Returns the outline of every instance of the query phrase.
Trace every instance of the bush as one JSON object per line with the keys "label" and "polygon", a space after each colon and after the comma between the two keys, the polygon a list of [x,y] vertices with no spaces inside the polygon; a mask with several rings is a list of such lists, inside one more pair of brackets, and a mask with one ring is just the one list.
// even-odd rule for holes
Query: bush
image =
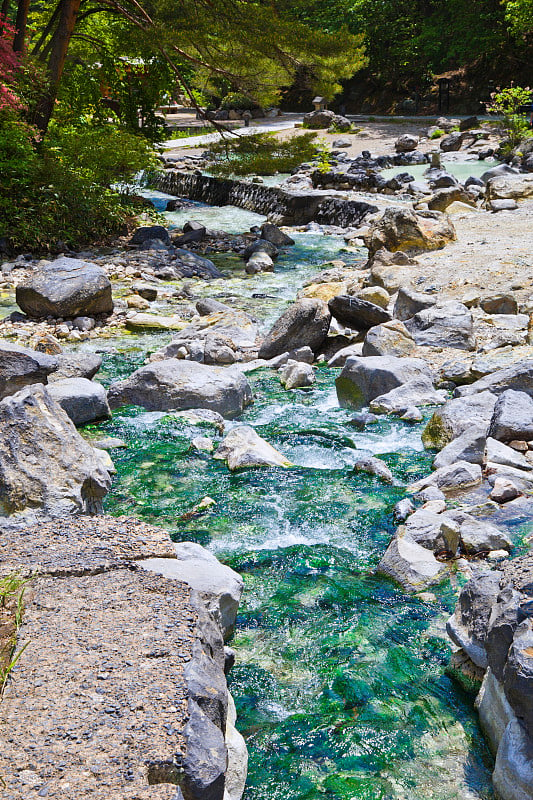
{"label": "bush", "polygon": [[445,132],[441,129],[435,129],[431,134],[429,138],[433,140],[440,138],[444,135]]}
{"label": "bush", "polygon": [[510,87],[491,94],[491,103],[487,105],[487,111],[498,114],[503,116],[503,123],[505,132],[509,140],[509,149],[514,148],[523,139],[533,135],[530,128],[526,117],[520,111],[520,107],[526,105],[531,104],[532,93],[529,87]]}
{"label": "bush", "polygon": [[289,172],[303,162],[311,160],[315,154],[316,149],[313,143],[317,133],[307,133],[284,140],[278,140],[273,133],[262,133],[239,137],[230,141],[227,137],[211,145],[208,151],[213,165],[209,168],[213,174],[220,176],[241,175],[272,175],[278,172]]}
{"label": "bush", "polygon": [[259,108],[258,103],[243,93],[235,92],[230,92],[221,100],[221,108],[227,110],[236,110],[240,111],[251,110]]}
{"label": "bush", "polygon": [[[133,198],[110,189],[107,185],[114,174],[112,143],[125,142],[123,138],[109,132],[101,140],[101,146],[96,145],[97,131],[86,133],[81,140],[67,134],[63,141],[64,149],[58,146],[58,138],[50,145],[42,145],[38,152],[33,143],[34,130],[18,120],[3,120],[0,124],[0,238],[5,238],[14,250],[53,250],[59,240],[73,247],[107,240],[121,232],[125,223],[136,211]],[[132,148],[114,152],[114,163],[124,179],[128,179],[137,171],[144,157],[144,150],[128,140]],[[76,152],[76,142],[92,142],[91,152]],[[89,164],[90,154],[95,160]]]}

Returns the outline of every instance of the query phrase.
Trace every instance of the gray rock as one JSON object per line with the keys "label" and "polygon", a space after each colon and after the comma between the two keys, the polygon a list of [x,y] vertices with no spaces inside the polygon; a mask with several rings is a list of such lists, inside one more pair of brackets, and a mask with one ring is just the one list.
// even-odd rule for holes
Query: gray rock
{"label": "gray rock", "polygon": [[496,477],[491,491],[489,495],[489,498],[500,504],[506,503],[515,499],[520,495],[520,491],[516,485],[509,479],[502,477]]}
{"label": "gray rock", "polygon": [[398,290],[398,294],[395,302],[393,314],[395,318],[404,321],[412,318],[415,314],[436,304],[437,300],[435,296],[423,293],[417,292],[408,287],[402,287]]}
{"label": "gray rock", "polygon": [[486,171],[481,175],[481,179],[484,184],[487,184],[490,180],[494,178],[499,177],[510,175],[518,175],[519,173],[516,168],[512,167],[505,163],[502,163]]}
{"label": "gray rock", "polygon": [[506,533],[490,523],[476,518],[469,515],[463,515],[467,518],[460,522],[460,538],[462,550],[469,555],[476,555],[480,553],[486,553],[495,550],[511,550],[512,544]]}
{"label": "gray rock", "polygon": [[486,430],[485,426],[473,423],[464,432],[447,444],[435,458],[433,462],[434,469],[438,469],[445,466],[449,466],[461,460],[476,464],[483,465],[486,440]]}
{"label": "gray rock", "polygon": [[533,660],[532,656],[533,650],[533,632],[530,619],[526,619],[516,629],[512,643],[509,649],[507,659],[503,673],[503,682],[506,696],[518,719],[530,735],[533,730]]}
{"label": "gray rock", "polygon": [[258,239],[247,246],[243,253],[243,258],[248,261],[253,255],[259,253],[268,255],[272,259],[277,258],[279,250],[270,240]]}
{"label": "gray rock", "polygon": [[[187,745],[187,751],[183,765],[183,776],[180,781],[183,797],[187,800],[222,800],[224,794],[225,774],[227,767],[227,753],[223,732],[209,718],[194,700],[189,699],[188,706],[189,720],[184,730],[184,734]],[[177,776],[166,775],[166,770],[162,776],[151,780],[149,774],[149,783],[169,783],[169,778],[173,777],[172,783],[177,783]]]}
{"label": "gray rock", "polygon": [[100,384],[84,378],[68,378],[56,381],[49,385],[48,392],[55,402],[59,404],[76,426],[99,420],[109,419],[111,415],[105,388]]}
{"label": "gray rock", "polygon": [[51,356],[44,353],[6,342],[1,340],[0,345],[0,399],[15,393],[26,385],[38,383],[46,384],[48,377],[58,366],[57,356]]}
{"label": "gray rock", "polygon": [[519,208],[516,200],[510,199],[495,199],[489,201],[488,206],[489,210],[494,213],[505,211],[515,210]]}
{"label": "gray rock", "polygon": [[442,408],[436,410],[422,434],[422,439],[426,447],[431,448],[441,449],[454,439],[462,434],[474,424],[482,429],[487,434],[497,399],[495,395],[488,391],[484,391],[469,397],[452,399],[446,402]]}
{"label": "gray rock", "polygon": [[393,510],[393,518],[396,523],[400,523],[405,522],[410,515],[415,511],[415,507],[413,503],[410,498],[406,497],[396,503]]}
{"label": "gray rock", "polygon": [[0,401],[0,429],[2,433],[0,440],[0,514],[6,515],[32,508],[56,516],[77,513],[99,513],[102,509],[102,499],[109,490],[111,483],[109,474],[103,467],[93,448],[83,439],[61,407],[52,399],[42,384],[25,387],[19,392]]}
{"label": "gray rock", "polygon": [[269,466],[286,467],[292,466],[290,461],[255,432],[251,426],[241,425],[230,430],[220,445],[215,455],[216,459],[225,460],[229,469],[233,471],[237,469]]}
{"label": "gray rock", "polygon": [[475,705],[479,715],[480,725],[494,755],[496,755],[499,745],[509,722],[516,718],[507,700],[502,686],[489,667],[486,672],[481,688],[475,701]]}
{"label": "gray rock", "polygon": [[281,384],[288,390],[296,388],[309,387],[313,385],[315,381],[315,375],[311,364],[290,360],[279,370]]}
{"label": "gray rock", "polygon": [[334,129],[336,133],[337,132],[346,132],[352,130],[352,122],[346,117],[342,115],[335,114],[331,121],[330,128]]}
{"label": "gray rock", "polygon": [[481,467],[476,464],[471,464],[465,461],[460,461],[448,466],[442,467],[414,484],[411,485],[410,490],[415,493],[431,485],[435,486],[444,492],[455,491],[460,489],[469,488],[480,484],[482,479]]}
{"label": "gray rock", "polygon": [[374,357],[352,357],[348,359],[341,373],[336,380],[336,387],[340,405],[344,407],[352,407],[357,408],[367,404],[372,400],[413,379],[424,376],[431,380],[432,374],[428,365],[420,359],[406,358],[399,358],[391,356],[376,356]]}
{"label": "gray rock", "polygon": [[497,680],[502,682],[509,649],[520,620],[519,611],[521,596],[519,592],[513,589],[511,585],[507,585],[501,591],[492,607],[486,636],[485,647],[489,666]]}
{"label": "gray rock", "polygon": [[312,129],[324,129],[329,128],[335,116],[334,112],[329,110],[323,110],[319,111],[315,111],[305,114],[303,118],[303,123],[304,127]]}
{"label": "gray rock", "polygon": [[450,347],[462,350],[471,350],[475,349],[476,342],[473,325],[472,312],[464,305],[455,301],[451,301],[435,305],[417,312],[413,318],[406,321],[406,326],[418,345]]}
{"label": "gray rock", "polygon": [[216,313],[230,311],[230,308],[226,305],[212,298],[202,298],[196,302],[196,310],[200,316],[207,316]]}
{"label": "gray rock", "polygon": [[174,254],[174,263],[163,263],[154,269],[155,276],[163,280],[172,280],[191,277],[199,277],[208,280],[214,278],[220,278],[224,276],[210,260],[191,251],[181,248],[176,248]]}
{"label": "gray rock", "polygon": [[379,356],[383,355],[402,356],[408,356],[412,354],[415,348],[415,343],[411,335],[402,322],[398,320],[393,320],[384,324],[375,326],[371,328],[367,331],[363,345],[362,352],[362,356]]}
{"label": "gray rock", "polygon": [[315,299],[301,299],[292,304],[279,318],[268,333],[259,350],[259,358],[269,359],[286,352],[292,351],[304,346],[310,347],[313,352],[317,353],[327,335],[331,319],[331,315],[323,301]]}
{"label": "gray rock", "polygon": [[446,400],[446,395],[444,391],[435,390],[431,379],[423,375],[406,382],[388,392],[373,399],[370,403],[370,409],[373,413],[404,414],[407,410],[421,406],[443,404]]}
{"label": "gray rock", "polygon": [[246,263],[245,270],[249,275],[257,274],[261,272],[268,272],[274,270],[274,263],[271,257],[267,253],[262,250],[258,250],[251,255]]}
{"label": "gray rock", "polygon": [[419,137],[408,134],[404,134],[397,138],[394,146],[396,151],[401,153],[414,151],[417,147],[419,142]]}
{"label": "gray rock", "polygon": [[517,469],[529,471],[533,470],[533,464],[529,461],[519,452],[497,440],[489,437],[486,442],[486,458],[487,462],[509,466]]}
{"label": "gray rock", "polygon": [[507,726],[500,742],[496,759],[493,775],[493,784],[501,800],[530,800],[533,796],[533,742],[517,720],[513,720]]}
{"label": "gray rock", "polygon": [[492,438],[505,442],[516,440],[533,440],[533,398],[528,394],[510,389],[501,393],[494,408],[494,412],[490,423],[489,434]]}
{"label": "gray rock", "polygon": [[460,131],[453,131],[440,139],[440,149],[444,152],[459,151],[461,148],[465,134]]}
{"label": "gray rock", "polygon": [[277,247],[293,246],[296,242],[289,236],[282,231],[274,224],[266,222],[261,227],[261,239],[268,241]]}
{"label": "gray rock", "polygon": [[436,514],[421,507],[407,519],[405,526],[407,534],[418,544],[436,553],[444,551],[455,555],[459,545],[460,526],[456,521],[443,514]]}
{"label": "gray rock", "polygon": [[343,325],[356,330],[367,330],[372,327],[391,320],[390,314],[383,308],[370,302],[354,296],[344,295],[339,295],[328,301],[328,307],[331,315]]}
{"label": "gray rock", "polygon": [[533,196],[533,175],[529,174],[509,174],[492,177],[487,183],[487,198],[492,201],[501,199],[512,200],[527,198]]}
{"label": "gray rock", "polygon": [[181,542],[175,544],[177,559],[153,558],[139,562],[142,567],[150,571],[187,583],[198,592],[221,627],[225,640],[229,639],[233,633],[238,609],[244,585],[241,576],[229,567],[221,563],[206,549],[193,542]]}
{"label": "gray rock", "polygon": [[20,308],[30,317],[57,317],[72,318],[83,315],[89,316],[109,314],[113,311],[113,305],[110,281],[102,268],[93,263],[65,257],[61,257],[34,270],[27,281],[18,285],[16,289],[16,301]]}
{"label": "gray rock", "polygon": [[427,549],[415,543],[407,534],[404,527],[401,526],[389,544],[385,553],[378,564],[377,572],[393,579],[406,589],[417,591],[441,582],[445,576],[446,570],[445,565],[436,560],[433,554]]}
{"label": "gray rock", "polygon": [[524,392],[533,397],[533,359],[526,359],[492,373],[467,386],[458,387],[456,394],[460,397],[465,397],[477,394],[486,390],[491,392],[496,395],[500,395],[508,389],[513,389],[519,392]]}
{"label": "gray rock", "polygon": [[91,380],[101,367],[102,361],[102,356],[96,353],[84,352],[76,353],[62,353],[55,356],[58,366],[56,370],[48,376],[49,383],[67,378],[84,378]]}
{"label": "gray rock", "polygon": [[462,589],[453,615],[449,618],[446,628],[448,634],[454,643],[463,649],[474,663],[482,669],[487,669],[488,663],[485,648],[485,641],[492,607],[500,591],[499,586],[501,573],[497,571],[482,571],[470,579]]}
{"label": "gray rock", "polygon": [[385,463],[376,457],[363,455],[357,455],[354,461],[353,467],[356,472],[364,472],[381,478],[385,483],[392,484],[393,482],[393,477],[392,473]]}
{"label": "gray rock", "polygon": [[152,226],[143,226],[138,228],[130,240],[130,244],[136,245],[140,245],[147,241],[157,239],[166,244],[170,244],[170,236],[168,230],[162,226],[156,225]]}
{"label": "gray rock", "polygon": [[427,199],[427,204],[429,209],[438,211],[445,212],[452,203],[457,202],[465,203],[469,205],[473,205],[471,197],[462,187],[456,185],[449,187],[437,189],[430,198]]}
{"label": "gray rock", "polygon": [[152,302],[156,300],[158,295],[158,291],[157,287],[151,284],[139,281],[132,284],[131,290],[148,301]]}
{"label": "gray rock", "polygon": [[146,365],[135,371],[129,378],[112,384],[108,392],[108,398],[111,408],[116,408],[122,405],[140,405],[149,410],[181,410],[203,408],[217,412],[228,419],[237,416],[252,402],[252,392],[246,379],[240,371],[232,367],[223,368],[174,359],[166,359]]}

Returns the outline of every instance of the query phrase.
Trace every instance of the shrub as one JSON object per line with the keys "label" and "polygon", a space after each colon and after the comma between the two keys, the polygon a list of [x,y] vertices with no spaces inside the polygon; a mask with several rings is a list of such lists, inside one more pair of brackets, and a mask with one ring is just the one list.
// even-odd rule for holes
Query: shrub
{"label": "shrub", "polygon": [[520,107],[531,103],[532,91],[527,87],[509,87],[491,94],[491,103],[487,104],[487,111],[498,114],[503,116],[503,123],[505,132],[509,140],[509,149],[515,147],[523,139],[532,135],[527,119],[520,111]]}
{"label": "shrub", "polygon": [[232,110],[230,109],[241,111],[257,109],[259,107],[257,102],[253,100],[245,94],[237,92],[232,92],[225,95],[221,102],[221,109]]}
{"label": "shrub", "polygon": [[431,134],[429,138],[432,140],[440,138],[444,135],[445,132],[441,129],[435,129]]}
{"label": "shrub", "polygon": [[278,172],[289,172],[301,163],[312,159],[316,149],[313,143],[317,133],[307,133],[284,140],[280,140],[272,133],[260,133],[240,137],[230,140],[226,138],[211,145],[209,151],[212,164],[210,170],[216,175],[221,176],[258,174],[263,175],[272,175]]}

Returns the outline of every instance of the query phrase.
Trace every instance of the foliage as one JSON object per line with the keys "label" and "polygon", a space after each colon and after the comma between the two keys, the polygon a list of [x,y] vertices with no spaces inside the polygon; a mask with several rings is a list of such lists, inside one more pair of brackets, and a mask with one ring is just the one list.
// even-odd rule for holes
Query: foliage
{"label": "foliage", "polygon": [[429,138],[432,140],[440,138],[444,135],[445,132],[441,129],[435,129],[431,134]]}
{"label": "foliage", "polygon": [[258,107],[258,103],[246,95],[238,92],[230,92],[225,96],[221,102],[221,108],[229,110],[231,109],[238,110],[252,110]]}
{"label": "foliage", "polygon": [[317,170],[321,173],[328,173],[331,169],[331,165],[330,158],[331,152],[327,143],[325,140],[319,140],[315,149],[315,159],[317,166]]}
{"label": "foliage", "polygon": [[28,644],[24,645],[14,657],[14,653],[16,646],[16,634],[21,624],[24,606],[24,595],[27,582],[17,573],[10,573],[0,579],[0,698],[9,676]]}
{"label": "foliage", "polygon": [[532,100],[532,91],[527,87],[516,87],[512,86],[507,88],[501,89],[496,92],[491,94],[491,103],[487,104],[487,112],[502,115],[504,128],[509,139],[509,143],[511,148],[515,147],[523,138],[533,135],[529,126],[526,116],[520,112],[520,107],[531,104]]}
{"label": "foliage", "polygon": [[289,172],[300,163],[311,160],[316,150],[314,142],[317,133],[307,133],[284,140],[277,139],[274,133],[260,133],[235,138],[231,140],[226,137],[210,146],[209,153],[212,163],[210,170],[214,174],[220,176],[261,174],[259,175],[270,175],[280,172]]}
{"label": "foliage", "polygon": [[506,18],[514,32],[518,34],[531,33],[533,30],[533,0],[508,0],[504,4],[506,8]]}

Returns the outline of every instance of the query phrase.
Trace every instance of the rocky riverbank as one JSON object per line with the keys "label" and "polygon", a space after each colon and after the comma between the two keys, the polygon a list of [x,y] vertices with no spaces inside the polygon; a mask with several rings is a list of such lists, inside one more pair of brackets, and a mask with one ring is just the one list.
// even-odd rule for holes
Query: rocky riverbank
{"label": "rocky riverbank", "polygon": [[[245,468],[290,472],[301,466],[290,438],[277,446],[239,419],[253,405],[256,375],[274,376],[284,393],[311,391],[327,372],[336,376],[336,405],[354,430],[367,431],[379,420],[398,420],[404,431],[421,429],[425,445],[436,452],[433,472],[403,482],[384,459],[351,445],[350,469],[402,494],[394,510],[397,527],[376,569],[430,605],[440,584],[470,578],[449,631],[480,670],[490,664],[479,704],[483,724],[483,696],[496,697],[502,708],[491,743],[499,749],[494,782],[503,800],[523,799],[516,787],[529,787],[527,766],[509,764],[509,738],[529,735],[527,709],[510,664],[528,657],[528,644],[512,644],[527,622],[527,582],[512,578],[513,525],[531,518],[533,477],[532,366],[529,289],[520,253],[524,246],[513,234],[530,218],[532,201],[524,199],[509,211],[463,210],[458,215],[399,203],[367,216],[365,227],[325,230],[346,236],[341,256],[312,276],[266,330],[244,298],[233,289],[218,254],[230,254],[245,281],[268,281],[299,235],[266,224],[238,237],[192,224],[172,234],[162,227],[141,228],[130,243],[112,253],[62,257],[50,263],[22,258],[2,266],[4,292],[15,293],[19,308],[2,325],[0,351],[0,488],[2,573],[20,572],[29,580],[26,611],[18,639],[20,658],[7,685],[0,711],[9,742],[0,758],[0,772],[13,799],[35,789],[39,796],[75,797],[81,789],[102,797],[174,797],[177,784],[185,797],[239,798],[244,786],[245,748],[237,733],[223,673],[235,656],[222,643],[232,633],[242,585],[240,578],[194,542],[173,544],[165,532],[131,519],[76,515],[101,512],[116,469],[107,452],[122,443],[80,434],[77,427],[107,419],[131,405],[190,427],[187,459],[242,477]],[[124,364],[112,380],[96,381],[108,337],[153,335],[144,363]],[[476,237],[483,232],[489,249],[495,225],[508,250],[490,254],[500,262],[494,281],[452,263],[452,254],[483,259]],[[492,616],[510,616],[494,606],[507,602],[510,584],[519,597],[509,613],[521,628],[505,627],[506,657],[498,650],[500,673],[484,651]],[[356,680],[334,683],[340,697],[348,685],[362,708],[366,695]],[[206,495],[179,519],[204,513],[217,502]],[[506,175],[510,193],[523,192],[522,174]],[[308,433],[337,443],[337,428]],[[365,242],[367,258],[356,247]]]}

